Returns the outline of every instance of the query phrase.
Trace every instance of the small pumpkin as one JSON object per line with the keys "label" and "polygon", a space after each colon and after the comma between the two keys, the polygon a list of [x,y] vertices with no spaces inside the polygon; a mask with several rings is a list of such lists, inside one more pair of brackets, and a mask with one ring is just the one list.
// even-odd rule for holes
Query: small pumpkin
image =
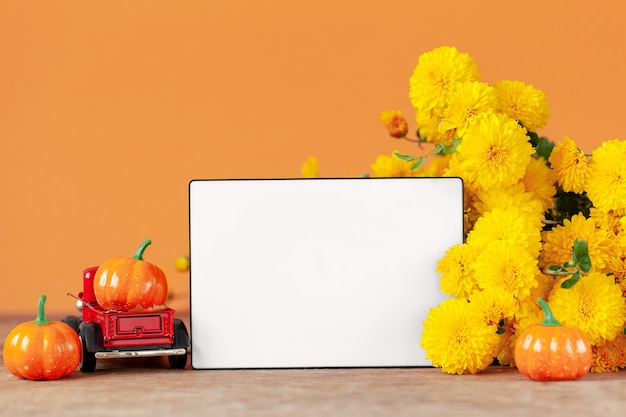
{"label": "small pumpkin", "polygon": [[540,381],[577,379],[587,374],[590,370],[592,363],[592,349],[587,335],[580,328],[569,326],[564,326],[556,319],[547,303],[541,298],[537,301],[544,311],[544,319],[542,323],[529,326],[521,332],[517,340],[514,353],[515,364],[520,372],[527,377]]}
{"label": "small pumpkin", "polygon": [[104,310],[137,311],[155,310],[164,308],[168,290],[167,280],[163,271],[157,266],[143,259],[143,253],[152,241],[148,239],[141,244],[132,258],[118,257],[108,259],[99,266],[95,274],[93,283],[94,287],[94,294],[97,302]]}
{"label": "small pumpkin", "polygon": [[49,320],[44,313],[46,295],[41,295],[39,299],[38,312],[35,320],[19,324],[8,335],[3,346],[3,358],[6,369],[16,376],[33,380],[52,380],[71,375],[79,365],[81,357],[81,345],[76,331],[63,322]]}

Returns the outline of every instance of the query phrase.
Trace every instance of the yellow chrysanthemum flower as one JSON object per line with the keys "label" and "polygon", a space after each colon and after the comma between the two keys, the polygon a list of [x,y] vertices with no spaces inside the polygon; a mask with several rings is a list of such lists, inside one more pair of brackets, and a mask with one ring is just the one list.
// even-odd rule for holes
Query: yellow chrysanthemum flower
{"label": "yellow chrysanthemum flower", "polygon": [[514,354],[515,346],[514,337],[515,337],[513,325],[513,320],[505,320],[504,332],[500,336],[500,341],[497,352],[495,356],[498,361],[500,365],[514,367]]}
{"label": "yellow chrysanthemum flower", "polygon": [[450,95],[447,106],[443,110],[439,127],[440,132],[452,131],[456,130],[456,137],[463,137],[467,128],[488,115],[495,111],[496,100],[494,92],[492,87],[486,83],[477,81],[467,81],[458,84],[456,88]]}
{"label": "yellow chrysanthemum flower", "polygon": [[[615,281],[622,291],[622,296],[626,299],[626,257],[622,257],[615,261],[620,263],[617,265],[618,271],[614,273]],[[613,263],[610,264],[613,265]]]}
{"label": "yellow chrysanthemum flower", "polygon": [[536,277],[538,283],[538,287],[531,292],[531,296],[530,300],[534,308],[538,306],[536,301],[540,298],[545,300],[549,299],[549,297],[555,285],[558,281],[557,277],[553,275],[549,275],[544,273],[540,270]]}
{"label": "yellow chrysanthemum flower", "polygon": [[[473,228],[480,215],[474,207],[474,202],[476,201],[479,188],[469,180],[463,178],[464,198],[464,231],[467,235]],[[443,171],[442,176],[447,177],[462,177],[456,152],[454,152],[449,160],[448,165]]]}
{"label": "yellow chrysanthemum flower", "polygon": [[395,151],[390,155],[382,155],[378,156],[375,162],[371,166],[374,177],[409,177],[418,176],[418,172],[410,169],[415,162],[408,162],[401,159],[394,155]]}
{"label": "yellow chrysanthemum flower", "polygon": [[606,270],[610,272],[620,287],[625,300],[626,298],[626,231],[622,231],[612,239],[614,244],[613,247],[613,254],[609,258]]}
{"label": "yellow chrysanthemum flower", "polygon": [[577,327],[584,331],[589,338],[592,345],[598,343],[601,339],[612,340],[623,330],[626,320],[626,306],[621,290],[612,277],[599,272],[592,272],[582,278],[573,287],[566,289],[556,285],[548,301],[556,318],[565,325]]}
{"label": "yellow chrysanthemum flower", "polygon": [[474,308],[478,311],[478,314],[482,317],[486,324],[498,326],[501,321],[508,318],[512,318],[516,309],[516,299],[511,295],[499,287],[494,287],[490,288],[486,288],[482,290],[473,292],[469,297],[469,301],[474,304]]}
{"label": "yellow chrysanthemum flower", "polygon": [[427,159],[427,163],[423,165],[420,169],[420,176],[443,176],[444,171],[448,168],[451,159],[454,154],[437,154],[431,156]]}
{"label": "yellow chrysanthemum flower", "polygon": [[544,274],[540,269],[537,269],[535,276],[537,282],[537,286],[531,289],[529,297],[522,300],[517,300],[516,309],[514,315],[515,319],[522,319],[527,317],[532,314],[537,309],[542,312],[543,310],[538,306],[537,301],[539,298],[548,299],[554,286],[557,281],[554,276]]}
{"label": "yellow chrysanthemum flower", "polygon": [[319,174],[318,173],[318,160],[314,157],[309,157],[303,164],[301,169],[302,177],[305,178],[317,178]]}
{"label": "yellow chrysanthemum flower", "polygon": [[626,158],[626,142],[616,139],[602,143],[600,147],[593,151],[591,159],[589,163],[589,177],[586,189],[588,198],[592,201],[595,207],[604,211],[612,210],[620,214],[626,214],[626,164],[623,163]]}
{"label": "yellow chrysanthemum flower", "polygon": [[532,289],[538,286],[536,276],[538,268],[537,259],[519,248],[516,242],[508,240],[498,240],[489,244],[478,257],[474,265],[475,277],[479,287],[483,289],[492,288],[500,288],[521,302],[530,296]]}
{"label": "yellow chrysanthemum flower", "polygon": [[478,248],[468,244],[457,244],[450,247],[442,258],[437,263],[436,271],[441,274],[440,281],[440,288],[442,292],[461,298],[467,297],[479,288],[478,287],[474,277],[474,273],[472,265],[479,253]]}
{"label": "yellow chrysanthemum flower", "polygon": [[624,217],[611,210],[607,212],[598,209],[594,207],[590,207],[590,218],[594,220],[597,227],[608,231],[611,235],[616,236],[624,231],[624,225],[622,221],[623,218]]}
{"label": "yellow chrysanthemum flower", "polygon": [[528,216],[529,220],[535,219],[534,223],[539,230],[542,226],[545,211],[541,202],[534,198],[533,194],[526,191],[523,183],[518,183],[512,186],[495,188],[490,190],[481,190],[477,192],[477,198],[473,205],[480,214],[484,214],[496,208],[505,209],[509,207],[517,207],[521,213]]}
{"label": "yellow chrysanthemum flower", "polygon": [[596,344],[592,346],[593,362],[591,369],[591,372],[601,373],[608,372],[617,372],[621,368],[626,367],[626,335],[620,332],[614,339],[609,341],[602,339]]}
{"label": "yellow chrysanthemum flower", "polygon": [[626,299],[626,251],[621,247],[617,254],[609,259],[608,265],[608,269],[613,275],[616,281],[622,290],[623,295]]}
{"label": "yellow chrysanthemum flower", "polygon": [[484,369],[491,364],[495,352],[499,343],[499,337],[496,333],[496,326],[486,325],[478,313],[466,299],[459,299],[453,298],[444,301],[438,306],[430,310],[425,321],[421,341],[421,346],[426,352],[426,358],[432,361],[433,366],[442,368],[442,371],[451,374],[474,374]]}
{"label": "yellow chrysanthemum flower", "polygon": [[478,192],[479,188],[476,184],[467,178],[463,178],[461,168],[460,167],[460,163],[457,152],[454,152],[450,160],[449,159],[448,167],[444,169],[443,174],[444,176],[453,177],[461,177],[463,179],[464,189],[470,196],[474,196]]}
{"label": "yellow chrysanthemum flower", "polygon": [[544,92],[531,85],[520,81],[502,80],[493,84],[497,101],[497,111],[507,114],[511,118],[521,122],[528,130],[533,131],[545,126],[549,117],[549,105]]}
{"label": "yellow chrysanthemum flower", "polygon": [[480,77],[476,64],[468,54],[459,52],[455,47],[443,46],[421,54],[410,80],[409,98],[417,112],[426,114],[430,117],[439,116],[447,104],[448,98],[459,82],[468,81],[477,81]]}
{"label": "yellow chrysanthemum flower", "polygon": [[524,310],[526,311],[525,315],[506,320],[505,333],[501,335],[501,342],[499,347],[499,351],[496,357],[501,365],[515,366],[514,353],[517,340],[522,330],[533,324],[538,324],[542,322],[544,317],[543,310],[539,308],[536,302],[532,302],[529,299],[527,302],[528,306]]}
{"label": "yellow chrysanthemum flower", "polygon": [[607,267],[607,263],[609,259],[614,253],[614,243],[611,239],[611,234],[606,230],[596,227],[594,220],[585,218],[582,214],[575,214],[571,219],[565,219],[562,225],[558,225],[544,234],[543,238],[544,242],[542,256],[542,261],[547,265],[554,264],[561,265],[571,259],[572,255],[572,248],[576,239],[583,240],[587,243],[589,255],[591,259],[592,269],[598,271],[605,271]]}
{"label": "yellow chrysanthemum flower", "polygon": [[555,184],[556,182],[556,175],[552,169],[548,167],[544,158],[541,157],[537,158],[531,158],[525,174],[521,180],[527,192],[531,192],[536,200],[541,203],[543,212],[554,206],[554,198],[557,192]]}
{"label": "yellow chrysanthemum flower", "polygon": [[587,163],[585,153],[578,148],[575,142],[566,135],[563,140],[555,145],[549,158],[550,163],[559,184],[565,192],[584,193],[590,176],[590,169]]}
{"label": "yellow chrysanthemum flower", "polygon": [[[626,216],[621,216],[619,217],[620,227],[620,234],[624,237],[626,237],[626,234],[625,234],[621,232],[626,232]],[[617,215],[617,213],[613,213],[613,215]],[[626,244],[626,240],[624,243]]]}
{"label": "yellow chrysanthemum flower", "polygon": [[524,251],[532,257],[536,258],[541,250],[541,231],[537,226],[536,219],[526,215],[518,208],[514,206],[504,208],[495,208],[481,216],[476,222],[472,231],[468,233],[466,242],[479,248],[483,249],[495,241],[507,240],[515,243],[517,251]]}
{"label": "yellow chrysanthemum flower", "polygon": [[623,296],[626,298],[626,233],[622,232],[614,238],[613,255],[609,259],[607,265],[607,270],[611,272],[616,282],[621,288]]}
{"label": "yellow chrysanthemum flower", "polygon": [[415,119],[419,137],[424,141],[437,144],[442,143],[447,144],[451,144],[452,136],[444,132],[439,132],[439,125],[440,121],[439,117],[434,117],[429,114],[431,113],[421,112],[416,112]]}
{"label": "yellow chrysanthemum flower", "polygon": [[517,122],[502,115],[491,114],[467,129],[462,141],[456,149],[462,178],[466,179],[476,184],[479,188],[486,189],[509,186],[518,182],[524,175],[534,150],[528,140],[525,129],[520,126]]}
{"label": "yellow chrysanthemum flower", "polygon": [[396,138],[404,138],[408,132],[408,123],[402,115],[401,110],[386,110],[382,111],[379,117],[381,121],[384,125],[388,132],[391,137]]}
{"label": "yellow chrysanthemum flower", "polygon": [[536,299],[528,299],[528,307],[525,314],[520,316],[516,318],[514,328],[515,334],[518,334],[531,325],[537,324],[541,323],[544,319],[544,314],[543,310],[539,306]]}

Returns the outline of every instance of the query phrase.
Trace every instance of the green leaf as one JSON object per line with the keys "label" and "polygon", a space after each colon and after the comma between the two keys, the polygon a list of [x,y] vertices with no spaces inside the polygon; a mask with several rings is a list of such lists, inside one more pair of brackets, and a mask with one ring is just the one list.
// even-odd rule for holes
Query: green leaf
{"label": "green leaf", "polygon": [[529,135],[530,140],[529,140],[532,146],[535,147],[538,145],[539,139],[539,138],[536,132],[528,130],[527,133],[528,137]]}
{"label": "green leaf", "polygon": [[[582,241],[577,238],[576,238],[573,244],[572,249],[572,260],[574,263],[578,263],[578,257],[583,253],[585,249],[586,243],[585,241]],[[587,250],[588,252],[588,247]]]}
{"label": "green leaf", "polygon": [[580,278],[580,274],[577,270],[572,276],[572,277],[566,280],[561,284],[561,288],[568,289],[572,288],[579,280]]}
{"label": "green leaf", "polygon": [[506,331],[505,327],[506,323],[505,319],[501,319],[498,324],[496,334],[500,335],[505,333]]}
{"label": "green leaf", "polygon": [[581,270],[586,273],[589,273],[592,267],[591,260],[590,256],[588,254],[584,254],[579,261],[578,265]]}
{"label": "green leaf", "polygon": [[562,266],[558,265],[550,265],[547,269],[547,271],[548,273],[553,272],[559,273],[561,272],[565,272],[565,270]]}
{"label": "green leaf", "polygon": [[587,241],[576,239],[573,246],[573,252],[572,259],[579,267],[583,272],[588,273],[591,268],[591,259],[588,252],[588,246],[586,242]]}
{"label": "green leaf", "polygon": [[426,160],[426,158],[425,156],[421,156],[416,163],[412,165],[410,169],[413,170],[419,169],[423,164]]}
{"label": "green leaf", "polygon": [[414,156],[403,154],[396,152],[394,152],[394,155],[400,159],[405,161],[410,162],[416,159]]}
{"label": "green leaf", "polygon": [[456,138],[452,140],[452,146],[444,146],[443,153],[446,154],[451,154],[455,152],[458,146],[461,142],[461,139],[456,139]]}
{"label": "green leaf", "polygon": [[543,157],[548,165],[550,167],[549,158],[555,145],[555,144],[544,137],[540,137],[537,144],[536,148],[536,152],[538,156]]}

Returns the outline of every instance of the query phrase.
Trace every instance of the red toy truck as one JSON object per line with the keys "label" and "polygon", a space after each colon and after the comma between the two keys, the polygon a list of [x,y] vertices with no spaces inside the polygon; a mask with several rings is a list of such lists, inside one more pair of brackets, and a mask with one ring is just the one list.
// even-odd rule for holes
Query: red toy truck
{"label": "red toy truck", "polygon": [[187,351],[190,346],[190,341],[185,324],[180,320],[173,317],[175,310],[168,308],[162,310],[146,312],[131,312],[109,311],[103,310],[97,303],[94,292],[93,280],[97,267],[86,268],[83,274],[83,292],[79,294],[78,308],[82,313],[82,317],[74,316],[68,316],[61,320],[71,326],[78,334],[82,348],[82,357],[79,367],[82,372],[94,372],[97,358],[120,358],[162,356],[167,356],[171,368],[185,368],[187,361]]}

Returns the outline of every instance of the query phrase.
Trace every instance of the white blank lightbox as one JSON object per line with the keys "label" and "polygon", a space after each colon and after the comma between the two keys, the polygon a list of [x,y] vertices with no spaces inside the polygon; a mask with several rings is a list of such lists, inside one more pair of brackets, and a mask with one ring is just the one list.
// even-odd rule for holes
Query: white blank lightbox
{"label": "white blank lightbox", "polygon": [[447,297],[440,290],[436,265],[449,247],[463,240],[463,186],[461,178],[430,178],[265,179],[194,180],[189,183],[190,249],[191,361],[194,369],[359,367],[395,367],[430,366],[420,345],[423,322],[429,310]]}

